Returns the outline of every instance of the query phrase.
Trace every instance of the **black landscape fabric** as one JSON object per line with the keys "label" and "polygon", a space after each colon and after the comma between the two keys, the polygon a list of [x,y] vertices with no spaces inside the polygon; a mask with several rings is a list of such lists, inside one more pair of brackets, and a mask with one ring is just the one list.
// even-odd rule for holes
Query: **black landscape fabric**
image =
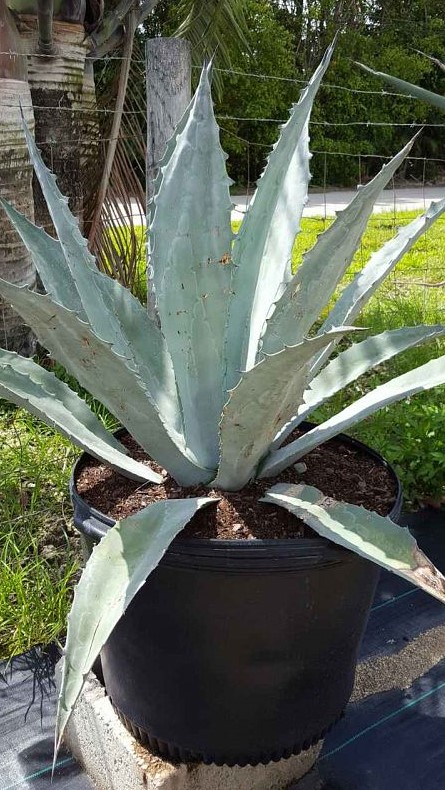
{"label": "black landscape fabric", "polygon": [[64,750],[60,751],[52,784],[51,775],[54,734],[54,721],[56,706],[56,693],[53,670],[60,655],[55,647],[45,652],[35,647],[27,653],[14,659],[9,665],[0,665],[0,790],[20,790],[27,787],[38,790],[93,790],[93,785],[68,752]]}
{"label": "black landscape fabric", "polygon": [[[392,674],[382,674],[380,687],[349,704],[345,716],[326,738],[320,758],[315,768],[298,786],[299,790],[443,790],[445,786],[445,657],[437,662],[425,655],[425,671],[406,686],[398,676],[398,654],[417,638],[427,635],[426,646],[435,644],[435,634],[445,627],[445,606],[396,576],[382,572],[359,660],[392,667]],[[0,664],[0,790],[31,788],[35,790],[93,790],[93,785],[68,752],[60,751],[52,786],[51,775],[54,718],[56,702],[54,667],[58,656],[56,648],[45,651],[36,648],[6,664]],[[443,511],[424,510],[405,518],[423,549],[445,573],[445,520]]]}

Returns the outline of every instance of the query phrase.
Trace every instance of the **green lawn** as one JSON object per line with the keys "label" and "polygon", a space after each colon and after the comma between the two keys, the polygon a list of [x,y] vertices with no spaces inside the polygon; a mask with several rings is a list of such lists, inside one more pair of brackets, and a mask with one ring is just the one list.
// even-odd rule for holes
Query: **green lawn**
{"label": "green lawn", "polygon": [[[0,402],[0,424],[3,443],[0,461],[0,659],[19,653],[36,643],[45,643],[62,635],[73,581],[80,562],[80,556],[71,524],[71,511],[67,491],[70,470],[77,453],[65,440],[22,411]],[[445,484],[445,388],[440,388],[383,410],[357,427],[353,433],[381,452],[397,467],[403,482],[408,502],[413,503],[426,497],[441,498]],[[408,324],[445,322],[445,288],[419,286],[418,281],[436,283],[445,279],[445,219],[442,219],[418,242],[366,308],[360,323],[374,333]],[[445,345],[437,342],[410,351],[363,378],[322,409],[316,418],[326,417],[380,382],[445,352]],[[413,218],[415,213],[407,213],[374,215],[347,279],[365,263],[371,252],[393,235],[397,227]],[[301,235],[294,251],[293,262],[297,266],[304,251],[308,249],[326,225],[322,218],[303,219]],[[97,409],[103,418],[111,426],[105,410]],[[141,263],[141,284],[145,280]]]}
{"label": "green lawn", "polygon": [[[413,504],[426,498],[440,499],[445,492],[445,408],[443,404],[445,387],[440,387],[384,409],[358,425],[351,433],[380,451],[396,468],[402,480],[408,504]],[[401,262],[365,308],[357,324],[369,328],[369,334],[376,334],[387,329],[422,323],[445,323],[445,285],[437,287],[418,283],[436,284],[445,280],[445,219],[441,218],[416,244]],[[325,419],[378,384],[445,353],[445,341],[436,341],[408,351],[359,380],[333,399],[313,416],[318,420]],[[398,228],[412,220],[419,212],[400,212],[395,217],[392,213],[373,215],[363,241],[344,282],[348,282],[368,259],[371,253],[392,237]],[[314,242],[317,234],[324,230],[324,220],[315,218],[303,220],[303,232],[294,251],[293,262],[297,267],[303,254]]]}
{"label": "green lawn", "polygon": [[60,635],[69,607],[69,593],[75,573],[79,565],[71,524],[71,510],[67,496],[68,479],[75,452],[69,442],[21,410],[4,405],[0,413],[2,444],[0,462],[0,659],[23,652],[34,644],[52,641]]}

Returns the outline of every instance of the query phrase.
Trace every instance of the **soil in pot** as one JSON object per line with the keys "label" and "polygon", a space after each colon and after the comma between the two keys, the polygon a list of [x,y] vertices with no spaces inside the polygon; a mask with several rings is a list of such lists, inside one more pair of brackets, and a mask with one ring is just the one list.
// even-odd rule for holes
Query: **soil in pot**
{"label": "soil in pot", "polygon": [[[203,486],[182,488],[157,465],[150,461],[152,468],[165,475],[163,483],[141,485],[124,477],[109,467],[92,458],[82,465],[76,479],[76,489],[87,504],[113,519],[121,519],[142,509],[152,502],[160,499],[205,496],[219,497],[218,505],[198,512],[181,534],[185,537],[228,539],[260,539],[310,537],[316,534],[294,515],[279,507],[258,502],[264,493],[274,484],[280,482],[302,482],[319,488],[327,496],[364,507],[385,516],[389,514],[397,497],[397,483],[392,471],[376,456],[340,439],[333,439],[317,448],[307,455],[302,462],[307,469],[297,472],[293,466],[285,470],[277,477],[254,481],[238,492],[223,492]],[[149,464],[149,458],[130,436],[125,435],[120,439],[135,459]],[[291,441],[300,435],[296,430],[287,441]]]}

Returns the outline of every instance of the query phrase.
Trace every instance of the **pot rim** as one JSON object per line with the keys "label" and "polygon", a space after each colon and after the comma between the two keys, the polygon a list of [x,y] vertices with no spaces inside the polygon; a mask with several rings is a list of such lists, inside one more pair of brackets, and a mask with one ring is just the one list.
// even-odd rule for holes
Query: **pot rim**
{"label": "pot rim", "polygon": [[[322,537],[290,538],[275,538],[250,540],[207,538],[183,538],[180,533],[169,546],[168,554],[192,554],[203,557],[215,554],[234,557],[241,552],[243,557],[258,557],[263,553],[282,556],[284,550],[289,555],[293,548],[298,550],[299,557],[303,552],[308,558],[312,554],[319,559],[320,551],[328,546],[344,558],[345,553],[351,553],[346,549]],[[76,477],[81,467],[89,456],[85,451],[77,460],[73,467],[69,483],[70,494],[75,509],[82,511],[88,517],[79,519],[75,517],[75,525],[85,535],[98,542],[117,521],[91,506],[87,504],[76,489]],[[392,465],[380,454],[362,442],[343,433],[339,433],[335,438],[344,441],[372,457],[389,470],[396,487],[396,497],[392,508],[386,517],[397,521],[401,514],[403,495],[401,483]],[[129,432],[124,427],[114,432],[116,437]],[[301,426],[313,427],[314,423],[304,421]]]}

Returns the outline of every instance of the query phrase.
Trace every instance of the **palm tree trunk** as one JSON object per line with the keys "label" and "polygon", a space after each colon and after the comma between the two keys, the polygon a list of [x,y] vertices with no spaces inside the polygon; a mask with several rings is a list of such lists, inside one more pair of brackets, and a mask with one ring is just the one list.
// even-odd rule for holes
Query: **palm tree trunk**
{"label": "palm tree trunk", "polygon": [[[26,61],[20,54],[20,44],[13,20],[5,6],[0,3],[0,53],[0,59],[0,195],[12,203],[29,218],[33,220],[32,168],[30,163],[21,120],[20,108],[21,106],[28,126],[33,130],[34,122],[30,91],[26,78]],[[35,287],[35,268],[29,254],[17,235],[4,211],[0,209],[0,277],[17,284]],[[18,315],[5,302],[0,302],[0,347],[30,355],[34,350],[34,336]],[[8,53],[19,53],[14,56]]]}
{"label": "palm tree trunk", "polygon": [[[83,100],[85,62],[87,47],[83,25],[69,22],[53,21],[53,37],[57,55],[47,57],[36,54],[38,39],[37,17],[21,15],[19,27],[23,46],[28,55],[28,74],[35,119],[35,136],[45,162],[57,176],[59,188],[69,199],[71,211],[82,223],[83,201],[83,182],[82,169],[85,145],[83,140],[85,127]],[[52,224],[40,189],[34,180],[35,221],[49,232],[53,232]]]}
{"label": "palm tree trunk", "polygon": [[[30,219],[34,219],[32,187],[32,168],[30,164],[20,116],[20,103],[29,128],[33,128],[33,112],[29,87],[26,82],[10,79],[0,79],[0,126],[1,134],[0,157],[0,194]],[[4,211],[0,209],[0,276],[8,281],[33,288],[36,280],[35,269],[29,254],[17,235]],[[32,335],[21,319],[9,306],[2,303],[0,307],[0,347],[30,355],[34,349]]]}
{"label": "palm tree trunk", "polygon": [[104,151],[105,145],[101,145],[101,127],[99,119],[94,73],[94,61],[87,57],[85,61],[82,102],[82,121],[83,125],[82,138],[81,159],[83,206],[83,232],[86,239],[89,235],[92,217],[94,213],[95,201],[97,190],[97,185],[100,179],[105,155]]}

